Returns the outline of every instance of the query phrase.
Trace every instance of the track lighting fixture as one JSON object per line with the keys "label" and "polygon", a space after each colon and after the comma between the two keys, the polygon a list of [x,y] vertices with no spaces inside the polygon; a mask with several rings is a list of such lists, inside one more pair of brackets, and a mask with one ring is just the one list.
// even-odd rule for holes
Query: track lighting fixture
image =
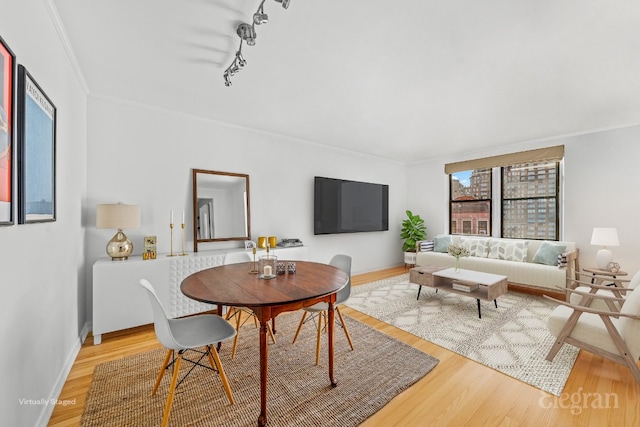
{"label": "track lighting fixture", "polygon": [[[231,65],[226,69],[223,75],[225,86],[230,87],[232,84],[230,77],[235,75],[246,65],[246,61],[243,57],[241,52],[242,48],[242,43],[244,42],[249,46],[254,46],[256,41],[257,35],[255,29],[255,25],[261,25],[269,22],[269,17],[264,11],[264,2],[267,0],[261,0],[260,4],[253,16],[253,24],[243,23],[238,25],[236,32],[240,39],[240,46]],[[289,8],[290,0],[275,0],[276,2],[281,3],[283,8],[285,9]]]}

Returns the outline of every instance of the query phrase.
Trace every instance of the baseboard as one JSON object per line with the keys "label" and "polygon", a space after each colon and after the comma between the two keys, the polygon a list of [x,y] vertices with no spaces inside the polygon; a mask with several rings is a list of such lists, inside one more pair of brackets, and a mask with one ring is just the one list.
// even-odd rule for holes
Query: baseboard
{"label": "baseboard", "polygon": [[566,299],[566,293],[559,290],[557,291],[545,288],[537,288],[529,286],[516,284],[517,283],[508,283],[508,290],[511,291],[540,296],[546,295],[563,301]]}
{"label": "baseboard", "polygon": [[78,355],[82,345],[91,329],[91,323],[86,321],[80,332],[79,340],[74,343],[64,364],[54,384],[54,386],[47,401],[51,403],[43,406],[42,411],[36,424],[39,427],[45,427],[47,426],[56,404],[52,403],[58,401],[61,392],[68,376]]}

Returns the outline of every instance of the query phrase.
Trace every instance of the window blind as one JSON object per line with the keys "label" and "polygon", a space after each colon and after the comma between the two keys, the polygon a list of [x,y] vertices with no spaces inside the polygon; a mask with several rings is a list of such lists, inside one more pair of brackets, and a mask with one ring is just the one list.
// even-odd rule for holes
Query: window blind
{"label": "window blind", "polygon": [[458,162],[445,164],[445,174],[451,174],[456,172],[506,166],[531,162],[554,161],[558,161],[562,159],[564,155],[564,144],[557,146],[543,148],[518,152]]}

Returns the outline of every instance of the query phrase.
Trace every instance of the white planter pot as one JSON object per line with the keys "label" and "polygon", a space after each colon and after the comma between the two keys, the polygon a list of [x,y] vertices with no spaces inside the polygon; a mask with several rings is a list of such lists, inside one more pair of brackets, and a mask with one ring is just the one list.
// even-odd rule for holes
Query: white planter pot
{"label": "white planter pot", "polygon": [[416,252],[404,252],[404,264],[409,265],[415,265],[416,263],[416,259],[417,255]]}

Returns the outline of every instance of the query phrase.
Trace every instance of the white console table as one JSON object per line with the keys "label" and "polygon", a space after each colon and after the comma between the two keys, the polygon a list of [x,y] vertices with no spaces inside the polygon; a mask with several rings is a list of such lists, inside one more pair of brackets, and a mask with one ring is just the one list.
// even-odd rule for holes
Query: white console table
{"label": "white console table", "polygon": [[[173,318],[215,309],[216,307],[187,298],[180,292],[180,284],[185,277],[198,271],[223,264],[226,253],[244,251],[236,248],[236,250],[203,251],[182,256],[169,257],[161,254],[154,260],[143,260],[141,256],[133,256],[125,261],[113,261],[109,259],[100,259],[93,264],[93,328],[94,344],[101,344],[102,334],[151,323],[153,322],[153,316],[148,297],[137,283],[143,278],[149,280],[154,287],[169,316]],[[308,261],[308,248],[302,247],[277,248],[274,253],[280,259]],[[256,259],[262,253],[258,252]]]}

